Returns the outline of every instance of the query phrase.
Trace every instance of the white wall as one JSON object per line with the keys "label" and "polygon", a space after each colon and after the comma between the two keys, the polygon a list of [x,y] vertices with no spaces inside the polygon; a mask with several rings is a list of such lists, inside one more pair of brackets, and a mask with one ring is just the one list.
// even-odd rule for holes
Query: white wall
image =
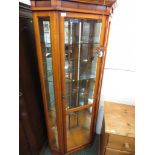
{"label": "white wall", "polygon": [[134,12],[135,14],[134,1],[132,0],[118,0],[116,10],[115,8],[114,14],[112,18],[110,33],[109,38],[108,50],[105,68],[102,91],[101,102],[102,103],[106,100],[110,101],[123,103],[128,104],[134,104],[134,92],[135,88],[134,87],[135,65],[135,59],[134,61],[135,56],[133,48],[135,43],[135,28],[134,30],[135,22],[135,18]]}

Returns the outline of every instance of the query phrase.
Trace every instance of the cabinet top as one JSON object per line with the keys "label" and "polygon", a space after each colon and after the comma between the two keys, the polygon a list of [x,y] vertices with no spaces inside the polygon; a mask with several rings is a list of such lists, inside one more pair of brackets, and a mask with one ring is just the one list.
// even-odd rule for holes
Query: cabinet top
{"label": "cabinet top", "polygon": [[107,15],[111,14],[111,13],[113,9],[114,3],[115,5],[116,0],[31,0],[31,7],[32,11],[49,11],[47,10],[54,11],[63,11],[80,12],[86,13],[99,14],[107,14]]}
{"label": "cabinet top", "polygon": [[111,6],[117,1],[115,0],[31,0],[29,1],[34,1],[40,3],[42,3],[43,5],[43,3],[61,1],[75,2],[84,3],[91,4],[100,5]]}
{"label": "cabinet top", "polygon": [[109,102],[105,102],[104,107],[105,125],[105,132],[107,133],[119,135],[131,137],[135,137],[135,107],[131,105],[120,104],[116,103]]}

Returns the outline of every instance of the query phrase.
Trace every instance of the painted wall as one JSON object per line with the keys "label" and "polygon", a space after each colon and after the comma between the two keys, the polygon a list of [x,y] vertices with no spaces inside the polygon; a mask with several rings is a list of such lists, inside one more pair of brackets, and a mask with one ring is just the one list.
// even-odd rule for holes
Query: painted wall
{"label": "painted wall", "polygon": [[135,14],[134,16],[135,10],[134,1],[132,0],[118,0],[117,5],[118,3],[116,10],[115,8],[114,14],[112,20],[109,38],[108,50],[105,68],[104,73],[103,82],[100,101],[100,106],[98,116],[96,129],[96,133],[100,134],[101,132],[102,122],[104,114],[104,101],[110,101],[114,102],[127,104],[134,105],[135,95],[135,90],[134,86],[135,86],[134,80],[135,76],[135,59],[134,61],[135,56],[134,52],[135,42],[135,27],[134,29],[135,23]]}
{"label": "painted wall", "polygon": [[114,14],[112,18],[110,33],[109,38],[108,50],[105,68],[102,91],[101,102],[103,104],[104,100],[122,103],[129,104],[134,104],[135,96],[134,80],[135,74],[135,56],[133,48],[135,47],[135,28],[134,30],[135,22],[135,17],[134,13],[135,13],[134,1],[132,0],[118,0],[116,10],[115,8]]}

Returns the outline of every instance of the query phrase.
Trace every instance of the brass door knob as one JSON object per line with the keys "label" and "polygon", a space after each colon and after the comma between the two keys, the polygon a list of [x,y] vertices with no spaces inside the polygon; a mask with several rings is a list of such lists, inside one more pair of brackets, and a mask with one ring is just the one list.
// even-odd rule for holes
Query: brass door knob
{"label": "brass door knob", "polygon": [[104,52],[104,49],[102,48],[98,48],[100,47],[96,48],[96,53],[98,57],[102,57]]}

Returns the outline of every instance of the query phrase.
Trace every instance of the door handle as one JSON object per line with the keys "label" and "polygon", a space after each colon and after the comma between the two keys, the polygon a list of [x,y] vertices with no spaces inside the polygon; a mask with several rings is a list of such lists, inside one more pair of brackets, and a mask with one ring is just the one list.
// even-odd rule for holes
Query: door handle
{"label": "door handle", "polygon": [[96,54],[98,57],[102,57],[104,53],[104,48],[102,47],[98,47],[96,50]]}

